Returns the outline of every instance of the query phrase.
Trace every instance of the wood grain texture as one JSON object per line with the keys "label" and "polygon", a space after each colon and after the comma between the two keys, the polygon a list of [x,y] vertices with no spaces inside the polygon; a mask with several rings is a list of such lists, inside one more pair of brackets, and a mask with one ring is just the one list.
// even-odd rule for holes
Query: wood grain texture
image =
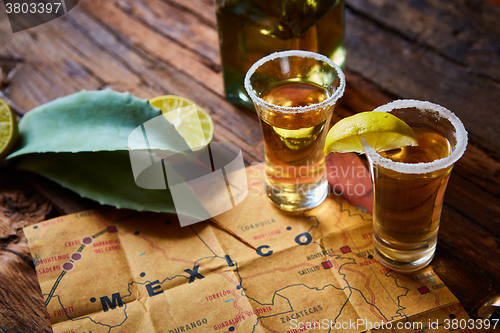
{"label": "wood grain texture", "polygon": [[22,332],[34,332],[51,331],[48,318],[34,270],[34,267],[22,229],[25,226],[42,221],[49,217],[52,207],[50,203],[22,180],[24,173],[0,168],[0,331],[14,328]]}
{"label": "wood grain texture", "polygon": [[[497,110],[500,102],[500,80],[472,71],[477,66],[461,64],[436,52],[433,48],[426,47],[410,38],[406,38],[390,29],[371,16],[378,11],[382,16],[386,13],[381,6],[366,12],[362,12],[349,5],[346,9],[347,36],[346,44],[349,51],[347,63],[348,68],[362,75],[393,95],[409,98],[427,100],[440,104],[452,110],[461,118],[469,132],[473,142],[492,151],[497,151],[500,147],[497,137],[497,132],[500,127],[500,117],[492,117],[493,110]],[[479,53],[492,60],[487,71],[494,66],[495,59],[500,59],[500,53],[485,47]],[[400,24],[413,25],[418,19],[409,20],[402,15],[384,19],[388,22],[400,20]],[[439,31],[431,22],[427,22],[429,29]],[[491,43],[495,43],[493,49],[499,46],[497,38],[492,38]],[[401,4],[406,2],[396,1]]]}
{"label": "wood grain texture", "polygon": [[[472,311],[487,297],[499,292],[500,270],[500,210],[499,199],[500,165],[496,135],[500,124],[496,114],[500,100],[499,7],[490,1],[459,0],[452,2],[436,0],[408,1],[346,0],[347,90],[335,114],[340,117],[368,110],[397,98],[427,99],[450,108],[462,118],[470,133],[471,142],[464,156],[454,168],[445,200],[437,254],[433,264],[436,271],[468,311]],[[248,164],[264,160],[262,138],[256,114],[236,108],[224,98],[213,0],[93,0],[83,1],[66,16],[24,32],[11,34],[4,13],[0,13],[0,95],[12,104],[20,115],[45,102],[84,89],[100,89],[108,87],[144,98],[165,94],[177,94],[193,100],[210,113],[215,123],[215,140],[232,142],[240,147]],[[23,332],[51,331],[21,227],[46,218],[97,206],[96,204],[37,176],[5,169],[0,169],[0,331],[14,329]]]}
{"label": "wood grain texture", "polygon": [[389,31],[423,48],[429,49],[438,55],[460,66],[467,68],[471,74],[478,75],[496,82],[500,82],[500,25],[498,25],[498,19],[500,15],[500,6],[496,5],[489,1],[481,1],[459,0],[453,2],[436,0],[406,1],[349,0],[347,6],[351,10]]}

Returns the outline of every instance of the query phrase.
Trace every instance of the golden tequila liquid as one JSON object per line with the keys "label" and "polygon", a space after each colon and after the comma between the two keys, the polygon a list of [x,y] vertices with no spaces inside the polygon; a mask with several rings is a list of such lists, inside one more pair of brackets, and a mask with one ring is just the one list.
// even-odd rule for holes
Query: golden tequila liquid
{"label": "golden tequila liquid", "polygon": [[328,57],[341,67],[344,63],[345,53],[343,44],[344,38],[344,0],[217,0],[217,17],[224,83],[226,96],[229,100],[250,108],[252,104],[243,87],[243,79],[250,66],[259,59],[275,51],[290,50],[305,50],[319,53]]}
{"label": "golden tequila liquid", "polygon": [[[413,262],[428,252],[431,260],[435,249],[444,194],[452,166],[429,173],[413,174],[399,173],[393,170],[374,165],[373,169],[374,193],[374,208],[373,215],[376,253],[384,260],[389,261]],[[380,153],[380,155],[396,162],[411,163],[426,163],[446,157],[451,154],[451,144],[446,138],[430,128],[422,127],[413,127],[419,146],[411,146]]]}
{"label": "golden tequila liquid", "polygon": [[254,105],[262,126],[265,147],[266,163],[266,192],[271,201],[283,211],[298,212],[318,206],[326,198],[328,191],[324,164],[323,147],[329,123],[336,103],[343,94],[345,87],[345,78],[341,69],[329,58],[321,54],[300,50],[292,50],[269,54],[252,65],[245,76],[244,86]]}
{"label": "golden tequila liquid", "polygon": [[[326,113],[324,109],[317,109],[301,112],[281,112],[263,107],[259,107],[258,110],[263,132],[266,160],[266,172],[268,196],[282,209],[291,211],[300,210],[300,206],[308,206],[307,201],[323,200],[326,193],[327,184],[325,176],[325,163],[323,151],[324,142],[332,112],[333,106]],[[262,99],[271,104],[279,106],[300,107],[320,103],[329,97],[326,90],[314,84],[299,82],[286,82],[272,88],[262,95]]]}

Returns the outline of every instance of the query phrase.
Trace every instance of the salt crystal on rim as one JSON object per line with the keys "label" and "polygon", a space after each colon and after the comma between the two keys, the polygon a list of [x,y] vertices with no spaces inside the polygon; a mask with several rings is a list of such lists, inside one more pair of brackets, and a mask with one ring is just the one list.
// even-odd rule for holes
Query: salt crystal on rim
{"label": "salt crystal on rim", "polygon": [[[244,85],[247,92],[250,96],[254,103],[260,105],[258,106],[269,108],[279,112],[288,113],[301,113],[328,106],[333,106],[343,94],[345,89],[345,77],[343,71],[329,58],[323,55],[308,51],[294,50],[287,51],[275,52],[262,58],[253,64],[248,71],[244,80]],[[258,68],[267,62],[280,58],[289,57],[294,57],[292,56],[299,57],[312,58],[327,63],[334,68],[340,81],[340,84],[330,96],[322,102],[302,107],[291,107],[279,106],[268,103],[258,96],[252,87],[250,81],[251,76],[253,75]]]}
{"label": "salt crystal on rim", "polygon": [[419,174],[428,173],[443,169],[448,167],[455,163],[464,153],[467,145],[467,132],[459,118],[451,111],[439,105],[427,101],[423,101],[408,99],[394,101],[378,107],[372,112],[389,112],[397,109],[414,108],[421,110],[431,110],[436,112],[443,118],[449,120],[455,130],[455,134],[456,144],[451,154],[444,158],[425,163],[410,163],[396,162],[384,157],[379,154],[363,139],[361,140],[366,153],[374,163],[383,167],[400,173],[409,174]]}

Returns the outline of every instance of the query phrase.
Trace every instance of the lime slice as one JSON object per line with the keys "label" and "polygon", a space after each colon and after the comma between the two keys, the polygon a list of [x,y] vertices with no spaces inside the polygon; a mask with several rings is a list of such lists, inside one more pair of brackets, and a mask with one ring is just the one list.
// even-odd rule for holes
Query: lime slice
{"label": "lime slice", "polygon": [[0,162],[4,158],[11,152],[14,147],[15,143],[18,133],[18,129],[16,117],[14,113],[6,102],[2,99],[0,99]]}
{"label": "lime slice", "polygon": [[166,95],[153,98],[149,101],[151,105],[161,110],[166,119],[173,124],[179,133],[185,140],[189,147],[194,151],[199,150],[208,145],[212,140],[214,131],[214,124],[209,114],[189,99],[173,95]]}
{"label": "lime slice", "polygon": [[411,145],[418,145],[414,133],[411,127],[403,121],[390,113],[384,112],[362,112],[343,119],[336,123],[330,130],[327,135],[324,151],[326,155],[331,152],[351,152],[364,153],[360,137],[364,138],[369,145],[377,151],[385,151]]}

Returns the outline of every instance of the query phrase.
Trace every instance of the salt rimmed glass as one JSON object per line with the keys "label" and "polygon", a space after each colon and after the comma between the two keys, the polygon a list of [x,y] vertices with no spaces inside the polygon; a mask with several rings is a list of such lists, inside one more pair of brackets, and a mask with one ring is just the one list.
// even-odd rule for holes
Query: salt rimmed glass
{"label": "salt rimmed glass", "polygon": [[409,272],[418,270],[428,265],[434,256],[444,195],[453,164],[463,155],[467,145],[467,132],[458,117],[446,108],[429,102],[412,100],[397,100],[377,108],[373,112],[390,112],[410,125],[414,129],[418,128],[426,130],[430,144],[438,145],[441,141],[434,140],[431,136],[435,133],[448,140],[449,145],[446,150],[452,151],[446,157],[428,162],[410,163],[396,162],[379,154],[362,139],[363,146],[369,161],[374,193],[373,218],[375,256],[380,263],[396,271]]}
{"label": "salt rimmed glass", "polygon": [[343,95],[345,87],[345,78],[343,72],[331,59],[316,53],[305,51],[292,50],[273,53],[259,60],[250,68],[245,77],[245,88],[253,102],[261,123],[264,139],[266,162],[266,192],[271,201],[281,209],[292,212],[302,211],[317,206],[326,198],[328,187],[325,172],[325,163],[323,151],[324,142],[336,102]]}

